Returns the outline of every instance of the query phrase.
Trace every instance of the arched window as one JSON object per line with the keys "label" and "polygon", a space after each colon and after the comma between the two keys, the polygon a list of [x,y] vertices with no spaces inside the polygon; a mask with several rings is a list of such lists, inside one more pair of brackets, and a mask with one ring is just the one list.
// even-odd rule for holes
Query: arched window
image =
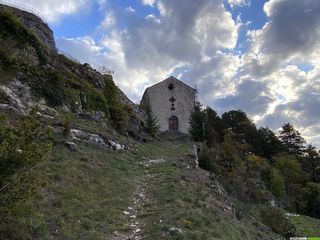
{"label": "arched window", "polygon": [[170,131],[174,130],[178,130],[178,118],[175,116],[171,116],[169,119],[169,129]]}

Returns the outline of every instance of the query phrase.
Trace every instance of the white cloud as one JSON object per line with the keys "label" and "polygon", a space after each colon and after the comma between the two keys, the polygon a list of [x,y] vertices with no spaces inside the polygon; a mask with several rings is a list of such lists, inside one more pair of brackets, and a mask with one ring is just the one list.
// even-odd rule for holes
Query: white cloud
{"label": "white cloud", "polygon": [[155,2],[155,0],[142,0],[142,4],[145,5],[153,6],[153,5]]}
{"label": "white cloud", "polygon": [[142,4],[146,5],[153,6],[155,2],[155,0],[142,0]]}
{"label": "white cloud", "polygon": [[[21,0],[16,0],[11,2],[16,6],[22,9],[28,10],[34,10],[41,18],[50,23],[54,23],[59,21],[61,17],[78,13],[81,11],[82,15],[86,10],[90,9],[93,3],[93,0],[76,0],[78,1],[72,0],[31,0],[27,1]],[[7,2],[10,4],[10,1]]]}
{"label": "white cloud", "polygon": [[232,7],[241,6],[241,7],[246,5],[250,4],[250,0],[228,0],[229,5]]}
{"label": "white cloud", "polygon": [[126,9],[127,11],[132,13],[136,11],[135,10],[132,6],[128,6]]}
{"label": "white cloud", "polygon": [[[244,26],[240,18],[234,20],[229,12],[224,7],[222,0],[185,0],[183,5],[180,0],[142,0],[143,4],[157,8],[160,12],[141,16],[133,11],[114,9],[106,11],[106,16],[99,29],[104,34],[102,38],[95,41],[89,37],[58,40],[58,46],[87,62],[97,62],[115,71],[115,82],[134,102],[139,102],[145,87],[161,80],[172,74],[180,78],[191,86],[197,84],[200,99],[205,105],[209,105],[221,113],[231,109],[243,109],[261,125],[266,125],[276,130],[284,123],[291,122],[310,140],[317,141],[320,146],[320,137],[317,133],[320,128],[320,100],[319,96],[320,88],[320,14],[320,1],[282,0],[271,0],[266,3],[264,9],[269,21],[260,29],[248,31],[249,48],[243,55],[235,52],[240,27]],[[243,6],[251,2],[240,0],[228,0],[231,6]],[[306,71],[307,66],[313,66]]]}

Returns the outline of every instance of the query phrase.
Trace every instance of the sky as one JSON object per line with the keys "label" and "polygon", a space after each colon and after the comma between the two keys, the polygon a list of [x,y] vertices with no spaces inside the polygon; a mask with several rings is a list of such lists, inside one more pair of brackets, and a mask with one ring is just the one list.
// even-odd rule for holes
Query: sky
{"label": "sky", "polygon": [[197,89],[199,99],[203,105],[211,107],[220,114],[233,109],[242,109],[253,119],[258,126],[268,127],[277,132],[283,124],[289,122],[295,126],[309,142],[320,148],[320,0],[161,0],[15,0],[14,4],[35,9],[53,30],[57,46],[61,50],[84,62],[94,65],[98,64],[114,71],[114,81],[132,101],[139,103],[145,88],[172,75]]}

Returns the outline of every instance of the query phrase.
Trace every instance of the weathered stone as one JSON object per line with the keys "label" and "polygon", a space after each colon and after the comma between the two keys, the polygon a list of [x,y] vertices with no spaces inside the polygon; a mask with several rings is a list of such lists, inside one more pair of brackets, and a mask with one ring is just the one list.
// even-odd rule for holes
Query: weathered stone
{"label": "weathered stone", "polygon": [[191,113],[195,111],[195,94],[196,90],[185,84],[179,80],[173,77],[169,77],[163,81],[156,84],[146,89],[143,95],[142,101],[142,105],[150,107],[153,114],[157,117],[158,123],[160,127],[160,131],[175,131],[177,130],[184,133],[188,133],[189,127],[189,121]]}
{"label": "weathered stone", "polygon": [[176,227],[173,227],[169,229],[170,234],[171,233],[178,234],[182,234],[182,230],[181,229]]}
{"label": "weathered stone", "polygon": [[[0,90],[1,94],[5,96],[6,102],[5,104],[8,104],[14,112],[15,112],[20,115],[25,115],[25,112],[26,108],[19,97],[13,90],[6,86],[0,86]],[[5,107],[8,108],[8,106]]]}
{"label": "weathered stone", "polygon": [[129,149],[129,147],[125,145],[123,145],[111,140],[106,140],[106,141],[100,136],[96,134],[89,133],[78,129],[71,129],[70,131],[70,135],[73,140],[81,141],[84,142],[96,145],[100,147],[106,148],[110,148],[114,150],[125,150]]}
{"label": "weathered stone", "polygon": [[65,142],[65,144],[70,150],[75,151],[77,147],[76,143],[72,142]]}
{"label": "weathered stone", "polygon": [[99,122],[103,121],[104,117],[105,117],[105,113],[101,111],[94,111],[90,113],[86,112],[79,113],[78,116],[82,119],[84,119],[90,121]]}
{"label": "weathered stone", "polygon": [[0,108],[4,110],[9,110],[14,112],[19,115],[24,115],[33,108],[38,107],[38,115],[45,118],[54,118],[59,114],[56,110],[45,105],[45,101],[43,99],[38,102],[34,102],[32,98],[30,87],[16,79],[15,79],[10,82],[9,86],[0,85],[0,94],[2,97],[0,100]]}
{"label": "weathered stone", "polygon": [[149,160],[149,163],[154,164],[163,163],[167,160],[163,159],[156,159],[154,160]]}
{"label": "weathered stone", "polygon": [[52,30],[51,30],[47,24],[42,21],[42,19],[34,14],[15,8],[7,6],[7,5],[0,4],[0,8],[9,9],[12,11],[14,11],[17,16],[20,20],[23,25],[29,29],[30,29],[35,33],[42,43],[50,49],[54,51],[56,51],[55,43]]}
{"label": "weathered stone", "polygon": [[96,134],[92,134],[81,130],[75,129],[71,129],[70,131],[70,135],[72,139],[89,143],[106,148],[108,147],[105,143],[103,139],[98,135]]}

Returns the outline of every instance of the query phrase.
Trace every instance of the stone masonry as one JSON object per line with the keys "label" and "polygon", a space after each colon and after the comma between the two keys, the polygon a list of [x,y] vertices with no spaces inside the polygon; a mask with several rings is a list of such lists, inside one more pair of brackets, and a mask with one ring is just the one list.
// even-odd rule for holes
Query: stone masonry
{"label": "stone masonry", "polygon": [[192,88],[176,78],[172,76],[152,86],[147,88],[144,93],[141,103],[145,107],[149,106],[154,115],[157,117],[159,126],[160,126],[160,131],[164,132],[167,131],[179,131],[183,133],[188,133],[189,127],[189,121],[191,113],[195,111],[195,96],[196,90]]}

